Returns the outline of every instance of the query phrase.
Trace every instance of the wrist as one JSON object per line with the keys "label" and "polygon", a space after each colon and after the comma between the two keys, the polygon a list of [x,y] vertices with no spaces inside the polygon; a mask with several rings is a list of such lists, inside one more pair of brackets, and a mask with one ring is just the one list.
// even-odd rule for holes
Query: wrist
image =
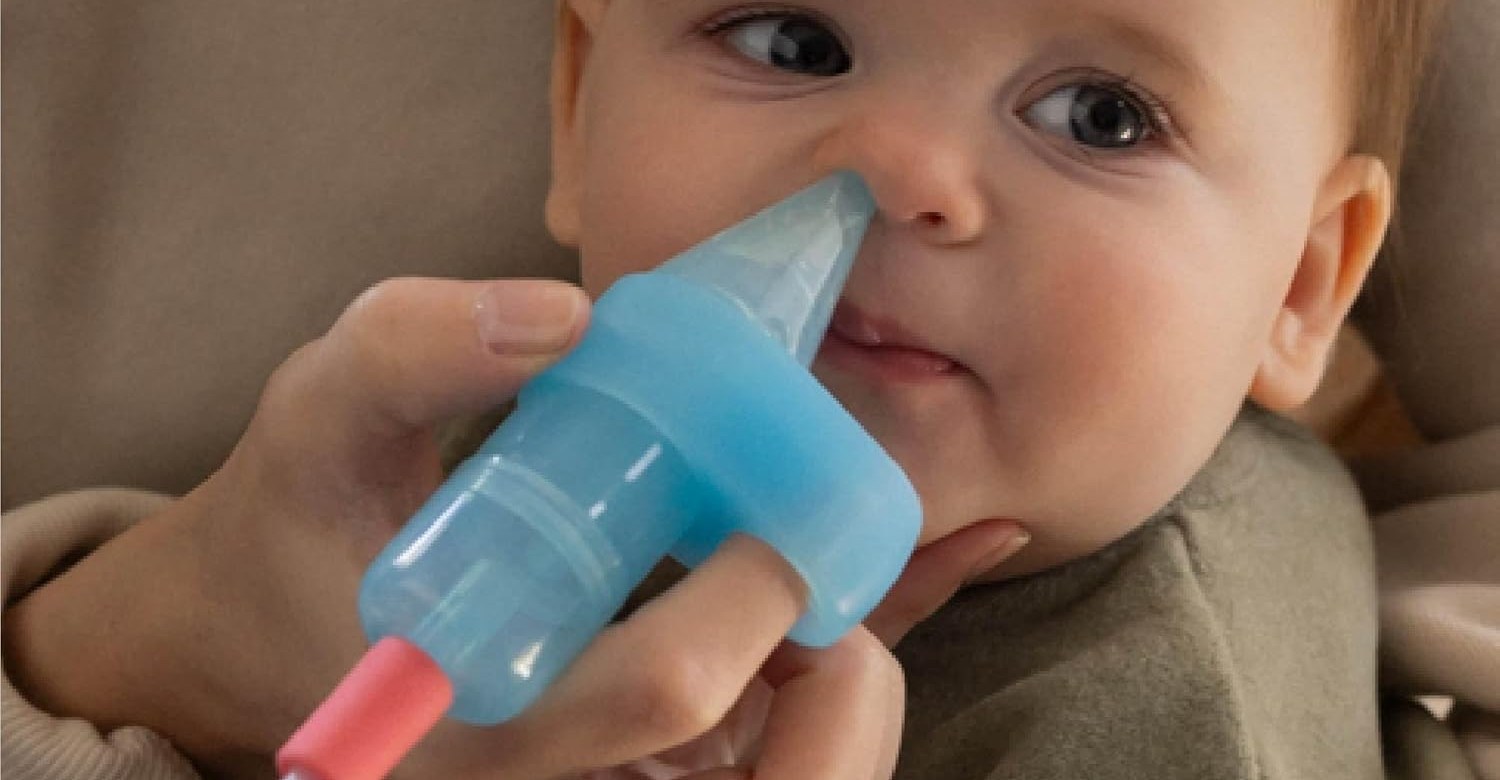
{"label": "wrist", "polygon": [[12,682],[37,708],[54,715],[87,719],[103,732],[125,725],[145,726],[162,735],[197,765],[217,776],[264,772],[270,746],[260,746],[267,736],[256,732],[263,713],[251,708],[246,692],[255,682],[248,668],[224,650],[242,641],[234,635],[233,608],[213,602],[212,589],[203,587],[205,565],[194,541],[184,535],[180,501],[115,537],[4,610],[4,662]]}

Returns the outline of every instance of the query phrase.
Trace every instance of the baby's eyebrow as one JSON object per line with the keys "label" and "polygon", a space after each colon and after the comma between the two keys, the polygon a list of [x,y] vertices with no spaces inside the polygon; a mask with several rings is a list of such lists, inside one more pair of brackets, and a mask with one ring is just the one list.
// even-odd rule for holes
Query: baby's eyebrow
{"label": "baby's eyebrow", "polygon": [[1190,88],[1196,91],[1209,87],[1201,62],[1193,55],[1192,49],[1179,39],[1151,26],[1127,17],[1104,13],[1090,16],[1089,21],[1099,33],[1153,60],[1164,69],[1172,72]]}

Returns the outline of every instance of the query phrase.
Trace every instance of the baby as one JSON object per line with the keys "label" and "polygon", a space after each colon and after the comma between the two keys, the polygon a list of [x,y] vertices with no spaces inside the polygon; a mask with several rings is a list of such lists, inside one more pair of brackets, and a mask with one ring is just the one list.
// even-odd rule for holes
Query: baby
{"label": "baby", "polygon": [[1318,383],[1334,335],[1373,260],[1391,208],[1390,166],[1350,120],[1356,110],[1386,118],[1360,130],[1389,132],[1400,121],[1389,98],[1371,106],[1354,96],[1376,54],[1346,27],[1377,11],[1298,3],[1209,2],[1142,4],[1105,2],[823,3],[801,10],[691,2],[572,2],[564,8],[555,91],[554,180],[546,211],[554,236],[581,249],[584,287],[596,294],[622,274],[640,270],[833,169],[852,168],[868,180],[879,205],[815,373],[904,466],[925,500],[924,543],[985,517],[1016,518],[1033,540],[1001,573],[1022,575],[1085,556],[1121,537],[1166,503],[1206,461],[1246,399],[1276,411],[1298,406]]}
{"label": "baby", "polygon": [[1378,777],[1372,558],[1359,500],[1335,461],[1300,433],[1264,412],[1297,408],[1318,384],[1334,338],[1376,255],[1392,209],[1392,183],[1429,4],[1418,2],[1121,2],[1086,0],[922,4],[836,0],[794,6],[580,0],[563,3],[553,84],[553,183],[545,212],[553,235],[581,251],[584,288],[594,294],[837,167],[863,174],[880,205],[813,371],[906,469],[924,500],[924,544],[990,518],[1017,522],[1031,541],[981,578],[1000,583],[966,592],[898,650],[911,686],[901,777]]}
{"label": "baby", "polygon": [[[445,729],[414,754],[406,775],[540,777],[625,761],[682,741],[723,714],[755,669],[777,689],[761,742],[742,751],[761,777],[1380,777],[1375,678],[1372,558],[1360,501],[1332,455],[1268,412],[1297,407],[1318,383],[1333,339],[1375,258],[1392,208],[1392,182],[1432,0],[1122,2],[1118,0],[955,0],[939,4],[829,0],[798,6],[678,0],[562,0],[553,78],[553,178],[545,218],[557,240],[579,248],[587,293],[670,256],[835,169],[854,169],[871,185],[878,207],[814,372],[906,470],[924,500],[924,527],[910,582],[938,570],[921,589],[899,586],[871,620],[873,634],[892,641],[960,578],[973,582],[899,645],[909,700],[863,630],[827,654],[776,646],[801,596],[765,550],[744,539],[602,638],[531,714],[489,733]],[[107,724],[151,725],[213,775],[264,775],[273,749],[362,648],[351,596],[361,568],[438,479],[429,426],[455,413],[493,406],[580,336],[585,306],[575,290],[537,283],[485,288],[475,340],[469,285],[411,280],[381,286],[276,373],[240,446],[212,479],[105,546],[6,613],[7,671],[42,706]],[[676,701],[705,702],[664,715],[628,684],[642,668],[675,669]],[[116,630],[103,663],[83,662],[99,624]],[[1009,529],[991,557],[962,551],[994,528]],[[130,596],[143,590],[181,595],[173,604]]]}

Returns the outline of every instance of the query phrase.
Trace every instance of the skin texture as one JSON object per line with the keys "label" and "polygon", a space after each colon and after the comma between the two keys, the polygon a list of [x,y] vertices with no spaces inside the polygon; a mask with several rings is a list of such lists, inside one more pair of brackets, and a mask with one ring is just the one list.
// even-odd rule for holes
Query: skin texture
{"label": "skin texture", "polygon": [[[523,718],[490,730],[444,724],[415,751],[396,777],[559,777],[602,767],[626,777],[630,762],[714,733],[751,682],[772,693],[757,778],[888,778],[899,743],[904,700],[902,672],[886,648],[978,572],[997,578],[1048,567],[1100,548],[1160,507],[1204,461],[1247,395],[1272,409],[1292,408],[1312,392],[1339,324],[1367,270],[1389,215],[1389,181],[1378,161],[1346,153],[1331,4],[1210,0],[1140,4],[1114,0],[919,3],[827,0],[816,6],[848,43],[855,67],[834,79],[779,73],[700,31],[726,5],[695,0],[582,0],[561,3],[554,77],[554,175],[546,217],[558,240],[580,247],[588,293],[667,257],[837,168],[855,169],[871,184],[879,206],[846,294],[877,328],[946,355],[963,368],[922,377],[912,361],[820,358],[815,371],[906,468],[925,500],[923,546],[869,623],[826,652],[781,643],[801,604],[800,583],[764,544],[737,537],[688,578],[602,636]],[[578,340],[588,316],[579,290],[553,282],[398,280],[382,283],[353,303],[329,333],[292,354],[269,381],[254,419],[223,467],[204,483],[5,610],[6,671],[39,707],[108,726],[139,723],[166,735],[212,777],[267,777],[270,755],[364,649],[352,600],[364,567],[441,478],[433,430],[445,420],[495,407]],[[1030,109],[1088,67],[1122,75],[1169,100],[1175,131],[1131,153],[1084,151]],[[1143,39],[1177,40],[1178,58],[1145,55]]]}
{"label": "skin texture", "polygon": [[[1038,3],[962,0],[941,5],[830,0],[797,7],[840,40],[853,65],[841,75],[813,75],[770,60],[763,36],[777,24],[715,30],[729,4],[696,0],[581,0],[563,4],[554,85],[554,179],[547,212],[553,234],[582,251],[584,288],[596,295],[622,274],[642,270],[837,168],[854,169],[868,180],[879,206],[843,298],[890,332],[960,363],[961,368],[916,379],[875,374],[823,351],[813,370],[906,469],[925,501],[924,543],[989,517],[1019,520],[1034,540],[994,576],[1036,571],[1090,553],[1132,529],[1171,498],[1204,462],[1247,397],[1278,411],[1298,406],[1316,386],[1338,326],[1371,263],[1389,216],[1389,182],[1380,161],[1347,153],[1333,4],[1220,0],[1153,3],[1095,0]],[[1166,106],[1168,125],[1131,148],[1090,148],[1048,115],[1042,99],[1063,87],[1124,78]]]}

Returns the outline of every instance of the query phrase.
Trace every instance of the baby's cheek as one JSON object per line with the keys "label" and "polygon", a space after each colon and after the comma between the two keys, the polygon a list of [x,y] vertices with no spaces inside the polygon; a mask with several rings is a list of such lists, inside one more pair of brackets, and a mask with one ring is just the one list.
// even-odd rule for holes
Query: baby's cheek
{"label": "baby's cheek", "polygon": [[1025,523],[1034,540],[1012,566],[1017,573],[1038,571],[1091,555],[1121,538],[1140,525],[1175,493],[1177,476],[1164,473],[1131,473],[1124,479],[1111,479],[1119,473],[1104,463],[1075,464],[1073,472],[1087,474],[1084,478],[1072,480],[1041,500],[1042,506]]}
{"label": "baby's cheek", "polygon": [[1132,531],[1174,497],[1209,456],[1243,399],[1242,379],[1222,376],[1216,322],[1202,314],[1207,305],[1182,288],[1099,262],[1094,275],[1057,288],[1073,292],[1050,302],[1053,313],[1038,322],[1042,337],[1027,344],[1026,370],[1015,372],[1015,385],[996,391],[1015,463],[1018,491],[1025,497],[1023,521],[1032,529],[1033,543],[1006,568],[1013,573],[1032,572],[1089,555]]}
{"label": "baby's cheek", "polygon": [[1080,408],[1061,429],[1067,434],[1053,439],[1055,457],[1047,470],[1054,478],[1048,486],[1050,495],[1038,517],[1037,546],[1032,554],[1058,562],[1090,554],[1126,535],[1166,505],[1186,486],[1212,453],[1240,407],[1244,395],[1232,384],[1174,371],[1172,366],[1144,366],[1139,368],[1156,376],[1132,382],[1126,373],[1101,379],[1093,407]]}

